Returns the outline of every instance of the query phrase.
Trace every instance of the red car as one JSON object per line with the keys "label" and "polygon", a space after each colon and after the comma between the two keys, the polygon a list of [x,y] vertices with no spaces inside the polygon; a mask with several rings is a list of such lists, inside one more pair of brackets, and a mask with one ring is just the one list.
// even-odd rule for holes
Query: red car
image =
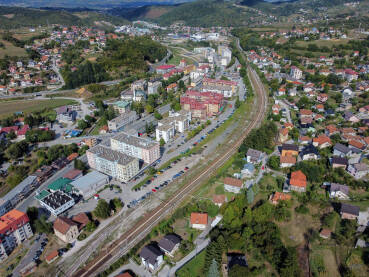
{"label": "red car", "polygon": [[156,189],[152,189],[153,193],[154,192],[158,191]]}
{"label": "red car", "polygon": [[263,171],[265,169],[263,165],[262,168]]}
{"label": "red car", "polygon": [[184,170],[188,170],[190,168],[186,167],[185,166]]}

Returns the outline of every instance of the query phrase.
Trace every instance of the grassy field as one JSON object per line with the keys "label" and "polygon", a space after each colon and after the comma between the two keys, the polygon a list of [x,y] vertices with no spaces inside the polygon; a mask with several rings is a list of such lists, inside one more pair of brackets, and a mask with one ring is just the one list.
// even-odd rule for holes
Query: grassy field
{"label": "grassy field", "polygon": [[184,266],[179,270],[176,272],[176,276],[181,277],[190,277],[188,276],[195,277],[200,277],[204,276],[204,272],[202,270],[204,266],[205,260],[205,251],[202,251],[202,252]]}
{"label": "grassy field", "polygon": [[25,56],[26,54],[26,53],[25,49],[17,47],[16,47],[10,43],[6,41],[0,39],[0,42],[4,44],[5,46],[5,50],[4,48],[0,48],[0,58],[2,58],[7,55],[10,56]]}
{"label": "grassy field", "polygon": [[66,105],[72,104],[76,104],[77,102],[72,100],[66,99],[53,99],[51,100],[21,100],[4,102],[0,102],[0,118],[3,118],[12,114],[15,112],[18,112],[29,113],[41,110],[45,108],[54,108]]}
{"label": "grassy field", "polygon": [[306,41],[298,41],[295,43],[299,46],[306,47],[310,44],[314,44],[320,47],[326,46],[329,47],[341,44],[347,44],[349,40],[350,39],[334,39],[330,40],[324,40]]}

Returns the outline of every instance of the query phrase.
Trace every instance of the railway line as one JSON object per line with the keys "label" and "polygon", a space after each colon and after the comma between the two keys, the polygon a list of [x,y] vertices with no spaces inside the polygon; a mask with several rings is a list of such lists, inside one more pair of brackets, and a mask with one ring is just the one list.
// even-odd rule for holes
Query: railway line
{"label": "railway line", "polygon": [[100,255],[95,258],[84,267],[76,272],[64,273],[66,275],[76,277],[95,276],[109,264],[110,264],[129,251],[129,249],[139,242],[155,225],[172,211],[180,205],[182,201],[186,198],[206,180],[212,176],[216,171],[220,167],[230,158],[236,153],[239,147],[252,129],[258,127],[263,120],[267,107],[267,95],[261,82],[255,71],[248,67],[250,79],[257,96],[257,103],[256,114],[242,134],[232,145],[227,151],[212,161],[206,169],[198,174],[195,178],[183,186],[173,194],[171,198],[162,203],[147,215],[106,249],[100,252]]}

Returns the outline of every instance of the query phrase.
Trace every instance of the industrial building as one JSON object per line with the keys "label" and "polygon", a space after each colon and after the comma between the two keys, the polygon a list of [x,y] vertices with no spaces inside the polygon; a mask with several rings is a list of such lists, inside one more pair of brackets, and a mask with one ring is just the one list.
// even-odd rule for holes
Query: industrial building
{"label": "industrial building", "polygon": [[37,195],[36,194],[36,199],[38,199],[40,204],[41,205],[47,209],[50,213],[56,216],[62,213],[72,207],[75,203],[74,199],[68,194],[60,190],[55,191],[51,192],[44,190]]}
{"label": "industrial building", "polygon": [[81,195],[85,199],[87,199],[93,196],[98,190],[102,189],[105,185],[109,183],[109,177],[106,175],[96,171],[92,171],[84,176],[77,179],[72,182],[71,183],[71,184],[76,192]]}

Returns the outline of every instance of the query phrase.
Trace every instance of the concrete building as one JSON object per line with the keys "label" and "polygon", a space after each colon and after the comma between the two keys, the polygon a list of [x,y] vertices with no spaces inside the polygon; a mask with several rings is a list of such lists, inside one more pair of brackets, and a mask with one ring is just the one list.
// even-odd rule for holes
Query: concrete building
{"label": "concrete building", "polygon": [[202,91],[205,92],[213,92],[221,94],[226,98],[232,97],[237,91],[238,89],[238,83],[233,81],[223,80],[219,80],[207,78],[204,78],[202,82]]}
{"label": "concrete building", "polygon": [[[139,171],[139,162],[137,158],[128,155],[122,152],[115,150],[99,145],[98,145],[93,148],[88,150],[86,153],[88,161],[90,167],[94,169],[110,176],[122,182],[127,182],[137,175]],[[92,183],[86,181],[89,179],[84,179],[79,189],[80,193],[88,195],[92,192],[86,187],[88,183]],[[94,186],[100,186],[97,184],[105,182],[106,178],[99,177],[101,180]]]}
{"label": "concrete building", "polygon": [[30,175],[19,184],[13,189],[0,199],[0,216],[4,215],[6,213],[16,206],[17,204],[30,194],[34,189],[38,187],[39,183],[36,176],[32,175]]}
{"label": "concrete building", "polygon": [[137,120],[138,118],[138,116],[136,112],[135,111],[132,111],[124,113],[113,119],[108,121],[108,126],[109,130],[113,132],[117,132],[123,130],[125,126]]}
{"label": "concrete building", "polygon": [[56,216],[62,213],[70,208],[75,205],[75,202],[73,198],[68,194],[60,190],[55,191],[51,192],[44,190],[37,195],[36,194],[36,199],[39,201],[40,205],[44,207],[52,214]]}
{"label": "concrete building", "polygon": [[1,216],[0,219],[0,261],[4,261],[13,250],[19,245],[27,239],[33,236],[33,233],[30,225],[28,216],[24,213],[20,211],[14,209]]}
{"label": "concrete building", "polygon": [[129,101],[125,101],[121,100],[122,101],[118,101],[114,103],[113,102],[113,107],[115,111],[116,111],[120,114],[122,114],[126,113],[130,111],[130,105],[131,105]]}
{"label": "concrete building", "polygon": [[295,66],[292,66],[290,72],[290,76],[293,78],[298,80],[302,78],[302,70],[301,70]]}
{"label": "concrete building", "polygon": [[152,272],[158,269],[163,262],[163,254],[160,249],[155,246],[150,244],[151,245],[147,245],[141,250],[140,255],[142,262],[143,265]]}
{"label": "concrete building", "polygon": [[87,199],[93,196],[98,190],[102,189],[105,185],[109,183],[109,177],[106,175],[96,171],[92,171],[84,176],[77,179],[72,182],[71,184],[78,193],[85,199]]}
{"label": "concrete building", "polygon": [[188,90],[184,95],[180,97],[180,101],[182,109],[186,111],[190,111],[193,118],[205,119],[208,117],[214,116],[220,113],[223,108],[224,104],[224,98],[222,94],[211,92],[201,92],[192,90]]}
{"label": "concrete building", "polygon": [[111,147],[112,149],[133,157],[143,160],[146,164],[151,164],[160,158],[160,147],[158,142],[153,141],[149,139],[139,137],[122,132],[111,138]]}
{"label": "concrete building", "polygon": [[149,81],[148,84],[148,95],[155,94],[159,93],[158,92],[158,90],[161,86],[161,82],[159,81]]}
{"label": "concrete building", "polygon": [[159,141],[162,137],[166,143],[171,140],[174,136],[176,132],[182,133],[189,128],[189,127],[191,120],[191,112],[187,111],[182,111],[174,113],[169,112],[169,117],[162,120],[158,122],[158,125],[156,129],[156,140]]}

